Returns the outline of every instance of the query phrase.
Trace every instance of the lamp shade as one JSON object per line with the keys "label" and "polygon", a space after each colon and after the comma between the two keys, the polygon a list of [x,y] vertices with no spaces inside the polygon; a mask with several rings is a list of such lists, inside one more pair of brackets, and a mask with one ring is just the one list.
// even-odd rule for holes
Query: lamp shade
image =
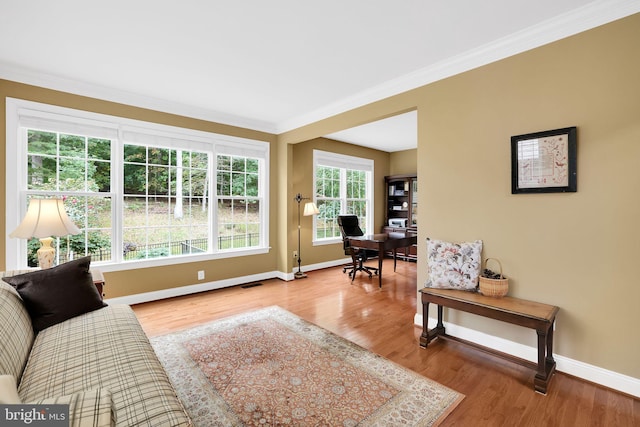
{"label": "lamp shade", "polygon": [[13,238],[23,238],[28,239],[34,237],[38,238],[54,236],[58,237],[76,234],[82,232],[71,220],[68,216],[64,207],[62,199],[31,199],[25,216],[20,224],[9,236]]}
{"label": "lamp shade", "polygon": [[303,216],[309,216],[317,214],[319,214],[319,211],[316,205],[313,202],[309,202],[305,204],[304,209]]}

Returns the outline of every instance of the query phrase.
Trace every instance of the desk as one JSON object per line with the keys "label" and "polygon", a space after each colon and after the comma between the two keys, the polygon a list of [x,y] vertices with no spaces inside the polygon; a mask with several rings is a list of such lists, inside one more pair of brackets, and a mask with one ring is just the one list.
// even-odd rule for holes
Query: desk
{"label": "desk", "polygon": [[[420,346],[426,348],[429,342],[440,335],[445,336],[445,330],[442,320],[443,306],[537,330],[538,340],[538,366],[534,381],[535,391],[546,394],[549,381],[555,369],[556,364],[552,354],[553,336],[553,326],[559,307],[511,297],[496,298],[484,296],[478,293],[466,291],[429,288],[421,289],[423,309],[423,330],[420,340]],[[438,321],[436,327],[429,332],[427,325],[429,303],[434,303],[438,305]]]}
{"label": "desk", "polygon": [[394,268],[394,273],[396,268],[396,249],[405,247],[407,248],[417,243],[417,236],[408,236],[396,234],[390,234],[380,233],[354,237],[349,237],[350,246],[356,248],[377,250],[379,252],[378,259],[378,265],[379,287],[382,288],[382,267],[384,255],[384,252],[388,250],[393,250]]}

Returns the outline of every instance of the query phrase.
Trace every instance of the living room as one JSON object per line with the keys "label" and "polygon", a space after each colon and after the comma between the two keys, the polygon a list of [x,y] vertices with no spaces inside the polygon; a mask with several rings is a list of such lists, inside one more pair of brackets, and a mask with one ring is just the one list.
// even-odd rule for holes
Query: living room
{"label": "living room", "polygon": [[[136,303],[275,278],[290,280],[297,266],[290,254],[298,249],[296,193],[313,194],[313,148],[320,148],[340,154],[371,158],[375,161],[374,229],[381,229],[384,219],[384,176],[396,173],[418,172],[420,219],[415,297],[427,281],[427,259],[421,256],[427,237],[457,242],[481,239],[484,244],[483,256],[500,259],[510,280],[510,295],[559,306],[554,347],[558,370],[636,397],[640,396],[640,342],[627,331],[640,322],[636,305],[640,298],[634,263],[640,251],[640,230],[637,226],[640,203],[634,196],[639,183],[640,97],[640,59],[640,14],[634,14],[562,39],[282,133],[278,134],[195,118],[48,87],[44,83],[30,83],[0,72],[0,97],[4,128],[0,137],[0,162],[8,166],[6,99],[17,99],[112,116],[265,142],[269,145],[269,249],[249,256],[228,257],[164,265],[157,263],[138,268],[104,265],[107,302]],[[511,194],[511,136],[570,126],[578,127],[577,193]],[[408,152],[390,153],[324,139],[327,134],[410,111],[418,111],[418,147]],[[530,359],[537,337],[516,327],[451,311],[447,319],[464,339],[489,341],[507,353]],[[345,257],[342,244],[313,245],[310,218],[302,218],[301,251],[305,272],[341,264]],[[0,207],[6,212],[17,208],[6,195],[13,178],[2,173]],[[0,247],[0,270],[19,267],[7,265],[8,245]],[[4,221],[0,230],[6,237],[15,226]],[[414,324],[422,323],[419,303]],[[205,280],[197,280],[196,271],[204,271]]]}

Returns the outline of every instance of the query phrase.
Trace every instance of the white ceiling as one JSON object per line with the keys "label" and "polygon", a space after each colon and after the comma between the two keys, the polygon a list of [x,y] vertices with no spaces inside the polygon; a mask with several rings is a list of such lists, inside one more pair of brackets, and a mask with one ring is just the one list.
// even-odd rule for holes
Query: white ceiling
{"label": "white ceiling", "polygon": [[[84,0],[0,0],[0,78],[11,80],[278,134],[364,104],[527,50],[640,11],[639,0],[481,0],[327,0],[321,1],[265,0],[113,0],[95,3]],[[362,145],[376,144],[350,134],[338,133],[334,138],[347,138]],[[389,152],[401,147],[398,137],[394,146],[382,145]],[[415,120],[415,113],[394,122]]]}
{"label": "white ceiling", "polygon": [[417,111],[401,114],[382,120],[375,121],[367,124],[326,135],[325,137],[336,140],[389,152],[401,151],[416,148],[417,146]]}

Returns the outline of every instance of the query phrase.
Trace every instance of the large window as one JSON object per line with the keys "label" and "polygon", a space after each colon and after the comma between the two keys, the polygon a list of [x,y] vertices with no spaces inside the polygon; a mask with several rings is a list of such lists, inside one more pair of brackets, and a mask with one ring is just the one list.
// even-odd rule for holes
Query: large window
{"label": "large window", "polygon": [[[90,254],[94,263],[118,264],[161,261],[165,263],[266,252],[268,245],[268,165],[269,147],[267,143],[118,118],[23,101],[7,99],[7,127],[15,130],[15,141],[7,141],[7,228],[10,232],[18,225],[31,198],[61,197],[69,215],[82,232],[78,235],[55,239],[58,262]],[[35,265],[38,240],[7,239],[7,268]]]}
{"label": "large window", "polygon": [[333,242],[342,237],[337,222],[337,216],[341,214],[354,214],[358,216],[360,225],[364,232],[372,230],[373,217],[372,213],[373,205],[372,177],[373,173],[373,160],[314,150],[314,198],[320,213],[315,217],[314,230],[314,242]]}
{"label": "large window", "polygon": [[217,160],[217,182],[218,230],[220,249],[254,247],[260,245],[260,211],[261,201],[259,195],[259,164],[258,159],[236,156],[218,155]]}

